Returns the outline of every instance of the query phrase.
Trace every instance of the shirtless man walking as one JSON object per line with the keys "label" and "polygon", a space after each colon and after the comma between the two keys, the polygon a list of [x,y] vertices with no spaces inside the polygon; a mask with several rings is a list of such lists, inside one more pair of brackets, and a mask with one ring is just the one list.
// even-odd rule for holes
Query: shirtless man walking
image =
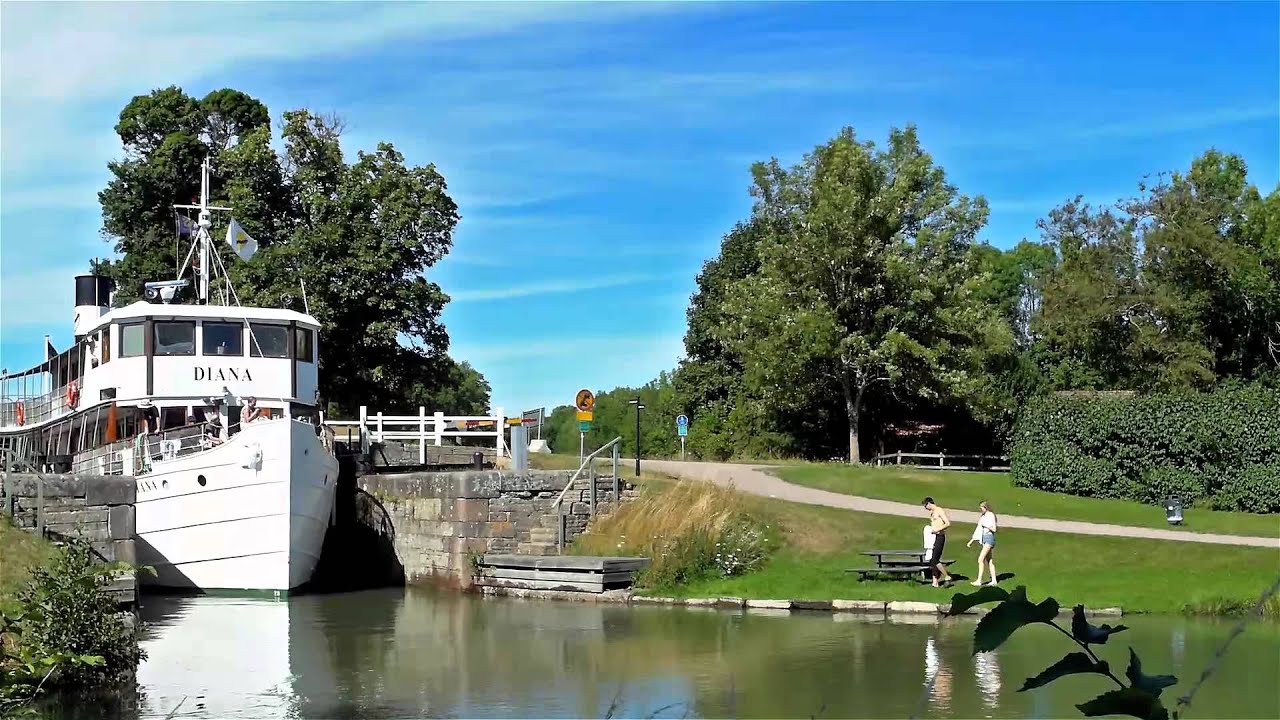
{"label": "shirtless man walking", "polygon": [[939,579],[949,584],[953,581],[946,567],[941,562],[946,536],[945,531],[951,524],[945,510],[936,504],[932,497],[926,497],[922,504],[929,513],[931,525],[935,535],[935,540],[932,552],[925,564],[932,575],[932,587],[940,587]]}

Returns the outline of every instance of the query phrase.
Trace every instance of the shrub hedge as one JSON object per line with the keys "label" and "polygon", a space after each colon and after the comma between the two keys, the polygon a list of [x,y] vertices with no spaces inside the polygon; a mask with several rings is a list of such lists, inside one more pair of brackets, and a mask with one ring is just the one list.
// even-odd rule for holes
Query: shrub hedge
{"label": "shrub hedge", "polygon": [[1217,509],[1261,513],[1280,512],[1280,389],[1246,384],[1203,394],[1186,393],[1121,396],[1095,394],[1055,395],[1037,399],[1024,408],[1014,429],[1010,453],[1011,471],[1016,485],[1075,495],[1159,502],[1169,495]]}

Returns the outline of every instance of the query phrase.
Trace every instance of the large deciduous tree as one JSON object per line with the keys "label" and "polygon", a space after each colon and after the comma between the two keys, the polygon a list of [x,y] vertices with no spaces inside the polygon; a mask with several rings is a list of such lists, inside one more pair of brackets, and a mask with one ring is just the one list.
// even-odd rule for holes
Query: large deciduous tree
{"label": "large deciduous tree", "polygon": [[914,127],[891,131],[886,148],[858,141],[850,127],[787,170],[775,160],[753,166],[754,219],[768,229],[758,248],[760,271],[735,284],[730,292],[731,320],[719,328],[720,337],[744,357],[745,381],[759,389],[767,402],[775,401],[816,380],[842,399],[848,426],[849,462],[860,461],[859,430],[868,393],[901,390],[926,398],[968,397],[978,390],[987,353],[1009,351],[1011,339],[1008,327],[980,297],[974,238],[988,216],[985,201],[961,196],[921,147]]}
{"label": "large deciduous tree", "polygon": [[[283,114],[284,153],[273,150],[270,116],[263,103],[235,89],[216,90],[198,101],[174,86],[133,98],[121,113],[116,129],[125,150],[124,158],[108,165],[114,177],[100,194],[106,234],[119,258],[94,262],[95,271],[115,279],[122,302],[139,298],[144,281],[173,278],[187,252],[177,241],[173,204],[191,203],[199,192],[200,165],[207,156],[213,160],[212,204],[232,207],[235,220],[258,241],[260,251],[250,261],[239,261],[224,243],[214,243],[241,303],[310,311],[320,322],[328,344],[321,354],[321,395],[337,410],[351,412],[359,405],[428,405],[448,412],[477,413],[487,408],[489,387],[475,370],[447,357],[448,337],[439,317],[449,297],[423,274],[449,251],[459,215],[442,176],[433,165],[412,168],[389,142],[347,163],[339,143],[342,123],[301,109]],[[215,240],[225,231],[225,224],[212,229]]]}
{"label": "large deciduous tree", "polygon": [[1240,157],[1211,150],[1194,160],[1189,171],[1140,185],[1141,195],[1112,209],[1093,210],[1076,199],[1053,210],[1041,224],[1047,244],[1055,250],[1060,260],[1044,280],[1043,307],[1031,326],[1038,339],[1035,352],[1054,387],[1064,389],[1121,389],[1154,390],[1205,389],[1225,378],[1254,379],[1277,370],[1275,350],[1280,344],[1280,187],[1265,198],[1247,182],[1247,167]]}

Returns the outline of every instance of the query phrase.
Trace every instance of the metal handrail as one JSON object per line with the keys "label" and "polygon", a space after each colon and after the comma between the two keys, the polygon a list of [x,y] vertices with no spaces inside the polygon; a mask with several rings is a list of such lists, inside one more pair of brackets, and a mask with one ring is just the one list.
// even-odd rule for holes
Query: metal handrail
{"label": "metal handrail", "polygon": [[[620,446],[622,439],[621,435],[592,453],[586,456],[577,470],[566,485],[559,496],[552,505],[552,507],[560,507],[567,494],[583,471],[591,462],[598,455],[605,450],[615,446]],[[615,478],[617,472],[615,467]]]}

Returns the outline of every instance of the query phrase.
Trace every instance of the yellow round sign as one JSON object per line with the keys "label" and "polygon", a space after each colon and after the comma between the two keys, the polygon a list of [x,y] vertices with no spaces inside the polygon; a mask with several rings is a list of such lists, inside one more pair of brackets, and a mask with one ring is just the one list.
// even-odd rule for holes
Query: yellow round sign
{"label": "yellow round sign", "polygon": [[594,395],[590,390],[585,388],[578,391],[575,402],[577,410],[584,412],[592,412],[594,405]]}

